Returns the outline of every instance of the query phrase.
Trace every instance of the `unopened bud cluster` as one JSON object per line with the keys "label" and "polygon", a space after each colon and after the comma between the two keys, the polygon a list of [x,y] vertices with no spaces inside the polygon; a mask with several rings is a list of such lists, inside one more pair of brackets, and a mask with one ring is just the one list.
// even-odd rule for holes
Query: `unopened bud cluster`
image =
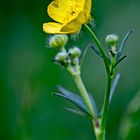
{"label": "unopened bud cluster", "polygon": [[55,57],[55,60],[59,62],[68,63],[67,60],[68,60],[68,56],[66,52],[64,51],[59,52]]}
{"label": "unopened bud cluster", "polygon": [[73,58],[76,58],[80,56],[81,55],[81,51],[78,47],[74,47],[68,50],[70,51],[68,51],[69,55]]}
{"label": "unopened bud cluster", "polygon": [[55,35],[51,37],[49,41],[49,44],[51,48],[57,48],[61,50],[56,54],[56,55],[54,59],[54,60],[62,65],[66,66],[67,65],[75,65],[79,64],[79,58],[81,54],[81,50],[77,47],[70,48],[67,52],[65,49],[66,48],[64,48],[68,41],[68,39],[67,35]]}
{"label": "unopened bud cluster", "polygon": [[79,58],[81,54],[81,50],[77,47],[72,47],[74,48],[70,48],[68,52],[70,58],[73,65],[75,65],[79,63]]}
{"label": "unopened bud cluster", "polygon": [[62,64],[66,65],[70,64],[74,65],[79,64],[79,59],[81,52],[79,48],[75,47],[71,48],[68,50],[68,52],[65,50],[63,50],[57,53],[57,56],[56,54],[55,59],[56,61],[61,63]]}

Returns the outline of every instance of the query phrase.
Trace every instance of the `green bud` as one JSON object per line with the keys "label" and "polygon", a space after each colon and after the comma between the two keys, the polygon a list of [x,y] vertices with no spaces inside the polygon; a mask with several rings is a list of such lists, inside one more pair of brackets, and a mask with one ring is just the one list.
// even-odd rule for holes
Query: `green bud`
{"label": "green bud", "polygon": [[62,48],[67,44],[68,40],[68,39],[67,35],[55,35],[51,37],[49,41],[49,46],[52,48]]}
{"label": "green bud", "polygon": [[116,45],[118,40],[118,36],[115,34],[111,34],[107,35],[107,36],[105,40],[106,44],[113,47],[114,46]]}
{"label": "green bud", "polygon": [[67,62],[68,56],[67,52],[63,51],[61,52],[60,52],[55,56],[55,60],[60,62],[64,62],[65,64],[66,60]]}
{"label": "green bud", "polygon": [[77,58],[81,55],[81,51],[78,47],[74,47],[70,49],[69,50],[68,52],[69,54],[72,58]]}

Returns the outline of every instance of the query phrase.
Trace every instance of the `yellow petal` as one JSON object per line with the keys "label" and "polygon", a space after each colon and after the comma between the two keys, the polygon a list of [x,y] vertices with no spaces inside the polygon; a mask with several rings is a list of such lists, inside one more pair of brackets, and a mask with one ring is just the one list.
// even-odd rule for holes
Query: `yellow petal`
{"label": "yellow petal", "polygon": [[86,1],[87,0],[75,0],[76,3],[81,3],[82,6],[84,6]]}
{"label": "yellow petal", "polygon": [[81,3],[83,8],[84,14],[84,15],[86,22],[89,20],[91,8],[92,0],[74,0],[78,3]]}
{"label": "yellow petal", "polygon": [[52,1],[48,7],[48,13],[51,18],[56,21],[62,23],[67,23],[71,21],[72,20],[77,17],[80,11],[84,10],[84,5],[83,1],[86,1],[84,0],[79,1],[81,0],[55,0],[53,1]]}
{"label": "yellow petal", "polygon": [[53,0],[49,6],[48,7],[48,12],[49,16],[58,22],[53,22],[45,23],[43,26],[43,30],[48,33],[53,34],[74,34],[80,31],[81,25],[85,23],[89,20],[91,7],[91,0]]}
{"label": "yellow petal", "polygon": [[61,31],[64,32],[71,31],[69,30],[76,31],[73,33],[79,32],[82,24],[85,22],[84,13],[82,12],[80,12],[78,16],[70,22],[66,24],[62,27]]}
{"label": "yellow petal", "polygon": [[43,26],[43,31],[47,32],[45,33],[54,34],[73,34],[77,32],[77,30],[78,30],[80,29],[75,29],[75,28],[71,30],[67,30],[63,31],[60,29],[62,29],[64,25],[60,23],[52,22],[48,22],[50,23],[44,23]]}
{"label": "yellow petal", "polygon": [[49,4],[48,9],[48,11],[47,11],[50,17],[56,21],[58,22],[63,23],[64,19],[65,18],[68,6],[67,1],[65,0],[54,0]]}
{"label": "yellow petal", "polygon": [[92,1],[90,0],[86,0],[85,3],[84,9],[85,13],[86,22],[88,22],[90,18],[90,14]]}

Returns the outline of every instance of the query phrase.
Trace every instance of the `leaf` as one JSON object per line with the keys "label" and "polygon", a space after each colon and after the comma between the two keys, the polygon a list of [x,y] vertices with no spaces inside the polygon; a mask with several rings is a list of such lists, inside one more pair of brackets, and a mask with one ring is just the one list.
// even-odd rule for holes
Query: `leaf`
{"label": "leaf", "polygon": [[64,111],[66,111],[76,114],[77,115],[84,116],[87,115],[83,112],[82,111],[71,108],[63,108]]}
{"label": "leaf", "polygon": [[90,45],[91,49],[99,56],[102,57],[101,53],[100,52],[94,45]]}
{"label": "leaf", "polygon": [[90,99],[92,103],[95,115],[97,115],[94,117],[98,117],[99,114],[98,111],[96,103],[92,95],[90,93],[89,95]]}
{"label": "leaf", "polygon": [[91,114],[89,113],[87,108],[82,98],[82,97],[79,96],[67,90],[60,86],[57,87],[57,88],[60,93],[54,93],[54,95],[59,96],[66,99],[71,102],[78,107],[78,108],[89,116],[91,117],[93,115],[89,115]]}
{"label": "leaf", "polygon": [[114,68],[127,57],[126,55],[122,57],[116,62],[116,63],[114,67]]}
{"label": "leaf", "polygon": [[112,99],[112,98],[114,94],[116,88],[118,84],[120,77],[120,72],[119,75],[118,73],[114,79],[111,89],[109,101],[110,104]]}
{"label": "leaf", "polygon": [[[102,56],[99,50],[93,45],[90,46],[90,47],[98,56],[102,57]],[[107,63],[110,65],[111,64],[111,60],[106,56]]]}
{"label": "leaf", "polygon": [[132,28],[126,35],[123,40],[119,48],[116,58],[117,62],[119,60],[121,56],[125,45],[127,40],[133,31]]}

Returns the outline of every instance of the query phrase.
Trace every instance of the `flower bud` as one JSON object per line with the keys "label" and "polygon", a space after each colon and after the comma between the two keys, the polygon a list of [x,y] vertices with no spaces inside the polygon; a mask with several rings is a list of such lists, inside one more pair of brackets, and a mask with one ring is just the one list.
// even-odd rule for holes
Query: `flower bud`
{"label": "flower bud", "polygon": [[74,58],[78,58],[80,56],[81,52],[81,51],[78,47],[74,47],[68,50],[70,51],[68,52],[71,57]]}
{"label": "flower bud", "polygon": [[60,52],[55,56],[55,60],[60,62],[64,62],[64,64],[67,60],[68,56],[67,52],[63,51],[61,52]]}
{"label": "flower bud", "polygon": [[118,36],[115,34],[110,34],[109,36],[108,34],[105,40],[106,44],[110,46],[115,46],[118,40]]}
{"label": "flower bud", "polygon": [[49,41],[49,46],[52,48],[62,48],[67,44],[68,40],[68,39],[67,35],[55,35],[51,37]]}

